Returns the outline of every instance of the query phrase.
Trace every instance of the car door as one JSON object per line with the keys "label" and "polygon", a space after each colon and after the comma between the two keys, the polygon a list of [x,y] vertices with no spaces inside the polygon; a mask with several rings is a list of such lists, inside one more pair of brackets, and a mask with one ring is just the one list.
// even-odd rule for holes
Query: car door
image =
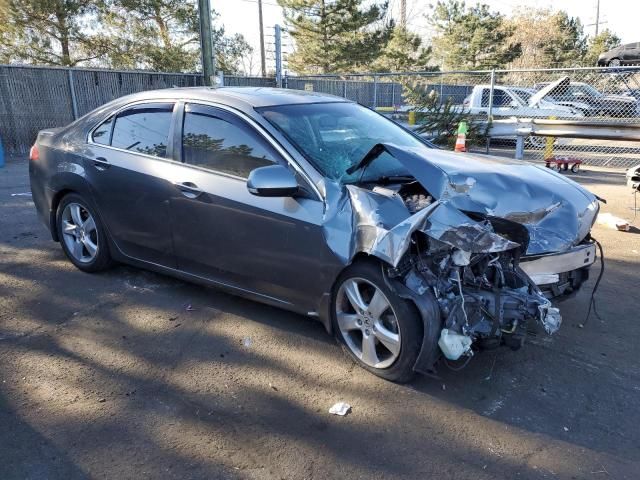
{"label": "car door", "polygon": [[169,221],[169,200],[174,188],[170,181],[171,171],[172,132],[174,103],[170,102],[152,103],[130,105],[106,120],[91,132],[86,155],[86,173],[98,210],[119,250],[129,257],[166,266],[176,266],[173,256]]}
{"label": "car door", "polygon": [[[510,116],[520,114],[519,110],[514,106],[518,103],[511,97],[508,92],[501,88],[495,87],[493,92],[491,112],[493,116]],[[489,113],[489,104],[491,96],[490,89],[486,88],[482,90],[481,105],[483,112]]]}
{"label": "car door", "polygon": [[623,54],[623,59],[624,63],[633,64],[640,63],[640,43],[633,43],[625,46]]}
{"label": "car door", "polygon": [[321,227],[324,203],[313,193],[292,197],[261,197],[250,194],[245,183],[252,169],[277,163],[287,164],[275,147],[246,119],[222,109],[196,104],[187,104],[184,109],[182,124],[182,172],[171,200],[171,212],[175,253],[179,269],[193,274],[255,293],[291,303],[315,306],[321,292],[318,277],[326,268],[328,252]]}

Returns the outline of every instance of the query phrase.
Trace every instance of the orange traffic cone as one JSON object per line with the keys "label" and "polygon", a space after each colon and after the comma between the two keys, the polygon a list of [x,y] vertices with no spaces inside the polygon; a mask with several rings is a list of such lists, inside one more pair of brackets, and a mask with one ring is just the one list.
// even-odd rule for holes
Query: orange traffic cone
{"label": "orange traffic cone", "polygon": [[456,141],[454,151],[457,152],[466,152],[466,139],[467,127],[466,122],[460,122]]}

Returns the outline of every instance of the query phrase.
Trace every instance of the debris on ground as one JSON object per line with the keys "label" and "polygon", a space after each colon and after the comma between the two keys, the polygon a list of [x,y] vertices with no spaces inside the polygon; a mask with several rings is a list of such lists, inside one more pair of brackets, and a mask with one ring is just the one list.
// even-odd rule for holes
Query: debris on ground
{"label": "debris on ground", "polygon": [[604,225],[616,230],[628,232],[630,229],[630,223],[622,218],[614,216],[609,213],[602,213],[598,215],[597,220],[598,224]]}
{"label": "debris on ground", "polygon": [[30,192],[24,192],[20,193],[12,193],[11,196],[14,197],[18,197],[22,196],[27,197],[32,197],[32,193]]}
{"label": "debris on ground", "polygon": [[252,339],[249,337],[245,337],[242,342],[244,347],[246,347],[248,348],[252,346]]}
{"label": "debris on ground", "polygon": [[351,407],[348,403],[344,402],[339,402],[335,404],[329,409],[329,413],[336,415],[342,416],[346,416],[351,410]]}
{"label": "debris on ground", "polygon": [[191,304],[187,304],[185,308],[186,311],[193,311],[195,310],[193,306]]}
{"label": "debris on ground", "polygon": [[570,431],[569,430],[569,428],[565,426],[564,428],[563,426],[563,430],[566,432]]}

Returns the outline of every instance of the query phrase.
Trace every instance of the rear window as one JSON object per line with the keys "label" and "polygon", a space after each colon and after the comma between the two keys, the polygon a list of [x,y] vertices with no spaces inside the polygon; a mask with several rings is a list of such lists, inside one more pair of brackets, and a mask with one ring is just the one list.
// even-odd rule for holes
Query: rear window
{"label": "rear window", "polygon": [[111,146],[122,149],[163,158],[166,157],[169,134],[171,124],[173,104],[155,104],[153,105],[142,105],[136,106],[119,113],[116,118],[111,141]]}

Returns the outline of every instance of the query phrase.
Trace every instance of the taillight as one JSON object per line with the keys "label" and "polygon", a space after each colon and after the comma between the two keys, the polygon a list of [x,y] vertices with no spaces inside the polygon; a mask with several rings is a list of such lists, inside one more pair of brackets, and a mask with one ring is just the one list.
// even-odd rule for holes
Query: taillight
{"label": "taillight", "polygon": [[30,160],[35,161],[39,160],[39,150],[36,144],[35,144],[31,147],[29,156]]}

